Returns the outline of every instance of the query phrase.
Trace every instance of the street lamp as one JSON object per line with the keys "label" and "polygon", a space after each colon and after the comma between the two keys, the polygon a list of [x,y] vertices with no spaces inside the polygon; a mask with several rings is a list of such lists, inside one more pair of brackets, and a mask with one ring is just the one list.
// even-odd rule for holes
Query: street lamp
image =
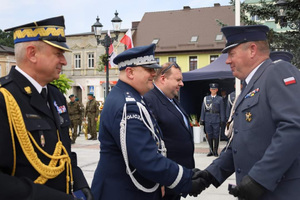
{"label": "street lamp", "polygon": [[278,17],[278,22],[281,27],[288,27],[294,30],[299,30],[300,32],[300,21],[299,19],[294,21],[295,22],[288,22],[286,17],[286,13],[288,5],[288,4],[289,3],[284,0],[278,0],[276,4],[274,5],[277,7]]}
{"label": "street lamp", "polygon": [[116,10],[114,18],[111,21],[113,25],[113,29],[115,34],[115,37],[111,37],[106,33],[103,40],[102,38],[101,40],[102,27],[104,26],[98,21],[100,20],[98,16],[97,15],[96,21],[92,26],[94,31],[96,40],[98,45],[100,44],[105,47],[106,53],[105,65],[106,67],[106,83],[105,98],[107,97],[109,88],[109,56],[110,58],[109,52],[109,48],[111,44],[113,44],[114,41],[117,41],[120,30],[122,20],[118,17],[118,13]]}

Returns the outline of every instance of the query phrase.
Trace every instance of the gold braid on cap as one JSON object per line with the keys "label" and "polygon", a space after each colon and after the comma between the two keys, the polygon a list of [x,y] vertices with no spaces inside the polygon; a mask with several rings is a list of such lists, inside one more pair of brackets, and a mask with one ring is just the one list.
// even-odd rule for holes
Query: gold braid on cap
{"label": "gold braid on cap", "polygon": [[[26,129],[23,117],[20,108],[15,99],[9,91],[4,88],[0,88],[0,92],[3,94],[6,104],[7,113],[11,135],[12,141],[14,162],[13,163],[13,169],[11,175],[14,176],[16,169],[16,150],[14,136],[14,132],[17,137],[21,147],[27,159],[31,164],[34,168],[40,175],[34,182],[38,184],[45,184],[48,179],[52,179],[56,177],[60,174],[66,169],[66,193],[69,194],[69,182],[71,185],[71,192],[73,192],[73,176],[72,171],[71,160],[66,149],[60,140],[58,129],[57,131],[58,143],[57,141],[53,156],[44,151],[37,143],[34,139],[31,133]],[[38,157],[35,151],[34,146],[44,155],[52,160],[46,166]]]}

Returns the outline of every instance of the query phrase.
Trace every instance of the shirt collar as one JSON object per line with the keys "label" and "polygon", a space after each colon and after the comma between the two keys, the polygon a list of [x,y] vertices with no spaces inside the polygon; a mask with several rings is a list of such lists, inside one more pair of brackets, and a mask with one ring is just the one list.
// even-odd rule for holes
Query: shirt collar
{"label": "shirt collar", "polygon": [[256,68],[252,70],[250,74],[249,74],[245,80],[247,84],[249,83],[255,73],[259,68],[265,61],[263,61],[263,62],[259,64]]}
{"label": "shirt collar", "polygon": [[163,92],[162,90],[155,85],[155,83],[152,84],[154,84],[154,88],[155,86],[167,99],[171,102],[173,102],[173,99],[168,98]]}
{"label": "shirt collar", "polygon": [[27,78],[30,83],[35,87],[39,94],[40,92],[41,94],[42,88],[46,88],[47,90],[47,86],[42,87],[41,85],[30,76],[20,68],[17,66],[14,68],[19,72],[26,78]]}

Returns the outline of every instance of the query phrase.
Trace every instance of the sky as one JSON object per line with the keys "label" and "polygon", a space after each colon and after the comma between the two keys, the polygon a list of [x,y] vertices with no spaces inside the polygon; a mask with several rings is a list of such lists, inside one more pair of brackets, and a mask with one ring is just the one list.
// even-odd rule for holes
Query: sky
{"label": "sky", "polygon": [[66,35],[89,32],[91,31],[91,26],[96,22],[96,18],[98,15],[103,26],[103,30],[112,30],[112,25],[111,21],[114,16],[115,11],[117,10],[119,14],[118,16],[122,19],[121,29],[126,29],[131,28],[131,23],[134,21],[141,21],[145,12],[152,12],[174,10],[182,10],[184,6],[189,6],[192,8],[209,7],[213,7],[215,3],[220,3],[222,6],[229,5],[230,0],[110,0],[53,0],[49,1],[43,0],[1,0],[0,11],[0,29],[5,30],[5,29],[53,17],[63,15],[65,19]]}

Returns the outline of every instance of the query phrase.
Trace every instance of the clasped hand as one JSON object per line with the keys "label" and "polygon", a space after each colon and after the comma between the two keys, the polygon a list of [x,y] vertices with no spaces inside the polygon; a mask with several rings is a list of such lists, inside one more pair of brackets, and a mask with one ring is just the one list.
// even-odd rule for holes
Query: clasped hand
{"label": "clasped hand", "polygon": [[205,176],[205,171],[201,171],[200,169],[195,168],[191,171],[193,171],[192,182],[192,189],[189,195],[192,196],[196,197],[197,196],[211,184],[211,183],[204,178]]}

